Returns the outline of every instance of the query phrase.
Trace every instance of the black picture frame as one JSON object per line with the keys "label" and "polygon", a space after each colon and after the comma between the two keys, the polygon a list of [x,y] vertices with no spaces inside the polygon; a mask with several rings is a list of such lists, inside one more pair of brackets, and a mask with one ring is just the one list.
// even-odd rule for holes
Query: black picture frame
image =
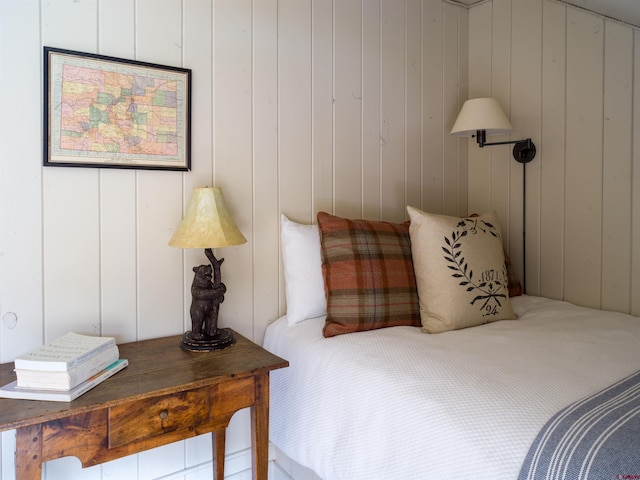
{"label": "black picture frame", "polygon": [[87,167],[189,171],[191,167],[191,70],[44,46],[44,166]]}

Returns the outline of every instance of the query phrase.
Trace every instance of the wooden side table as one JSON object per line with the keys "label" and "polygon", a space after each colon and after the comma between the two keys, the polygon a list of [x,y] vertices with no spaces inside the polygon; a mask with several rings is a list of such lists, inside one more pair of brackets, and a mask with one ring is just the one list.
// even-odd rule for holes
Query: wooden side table
{"label": "wooden side table", "polygon": [[[41,480],[43,462],[66,456],[76,456],[87,467],[205,433],[212,433],[214,478],[224,479],[225,430],[233,414],[243,408],[251,407],[253,470],[253,480],[267,480],[268,447],[269,371],[288,366],[288,362],[272,354],[235,332],[236,344],[218,352],[186,352],[179,347],[180,336],[160,338],[119,345],[120,357],[129,359],[129,366],[79,398],[69,403],[0,399],[0,431],[16,429],[16,479],[21,480]],[[15,380],[13,363],[0,364],[0,386]]]}

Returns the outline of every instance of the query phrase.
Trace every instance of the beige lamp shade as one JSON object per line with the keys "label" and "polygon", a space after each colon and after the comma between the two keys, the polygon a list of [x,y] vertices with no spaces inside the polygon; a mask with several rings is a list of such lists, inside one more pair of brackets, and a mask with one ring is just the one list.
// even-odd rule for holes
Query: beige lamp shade
{"label": "beige lamp shade", "polygon": [[464,104],[450,133],[457,136],[466,137],[474,136],[479,131],[485,130],[487,135],[493,135],[507,133],[512,130],[512,125],[499,104],[494,98],[476,98],[467,100]]}
{"label": "beige lamp shade", "polygon": [[169,242],[170,246],[182,248],[216,248],[237,245],[245,243],[246,239],[235,224],[227,208],[221,188],[213,187],[195,188],[183,220]]}

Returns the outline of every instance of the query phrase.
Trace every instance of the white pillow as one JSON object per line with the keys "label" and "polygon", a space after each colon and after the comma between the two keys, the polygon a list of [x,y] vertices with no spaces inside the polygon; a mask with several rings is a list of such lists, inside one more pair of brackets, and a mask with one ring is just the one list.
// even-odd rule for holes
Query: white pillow
{"label": "white pillow", "polygon": [[286,293],[287,313],[288,324],[292,326],[308,319],[326,315],[326,303],[321,263],[320,237],[317,225],[303,225],[290,220],[283,214],[281,214],[281,241]]}
{"label": "white pillow", "polygon": [[479,325],[490,322],[516,318],[509,297],[507,272],[499,224],[495,214],[489,213],[471,218],[462,218],[431,214],[409,206],[407,208],[411,220],[410,231],[411,247],[419,299],[421,320],[424,333],[439,333]]}

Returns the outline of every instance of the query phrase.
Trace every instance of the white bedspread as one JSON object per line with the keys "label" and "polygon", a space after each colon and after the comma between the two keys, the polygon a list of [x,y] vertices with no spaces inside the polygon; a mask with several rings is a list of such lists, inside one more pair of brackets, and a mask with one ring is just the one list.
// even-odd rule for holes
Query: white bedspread
{"label": "white bedspread", "polygon": [[289,361],[291,367],[272,372],[270,432],[273,443],[295,461],[314,470],[323,480],[428,479],[516,479],[529,447],[546,421],[564,406],[640,369],[640,318],[578,307],[567,303],[535,297],[524,296],[511,299],[519,319],[434,335],[423,334],[416,327],[400,327],[322,338],[323,318],[309,320],[290,328],[283,316],[267,328],[264,347]]}

